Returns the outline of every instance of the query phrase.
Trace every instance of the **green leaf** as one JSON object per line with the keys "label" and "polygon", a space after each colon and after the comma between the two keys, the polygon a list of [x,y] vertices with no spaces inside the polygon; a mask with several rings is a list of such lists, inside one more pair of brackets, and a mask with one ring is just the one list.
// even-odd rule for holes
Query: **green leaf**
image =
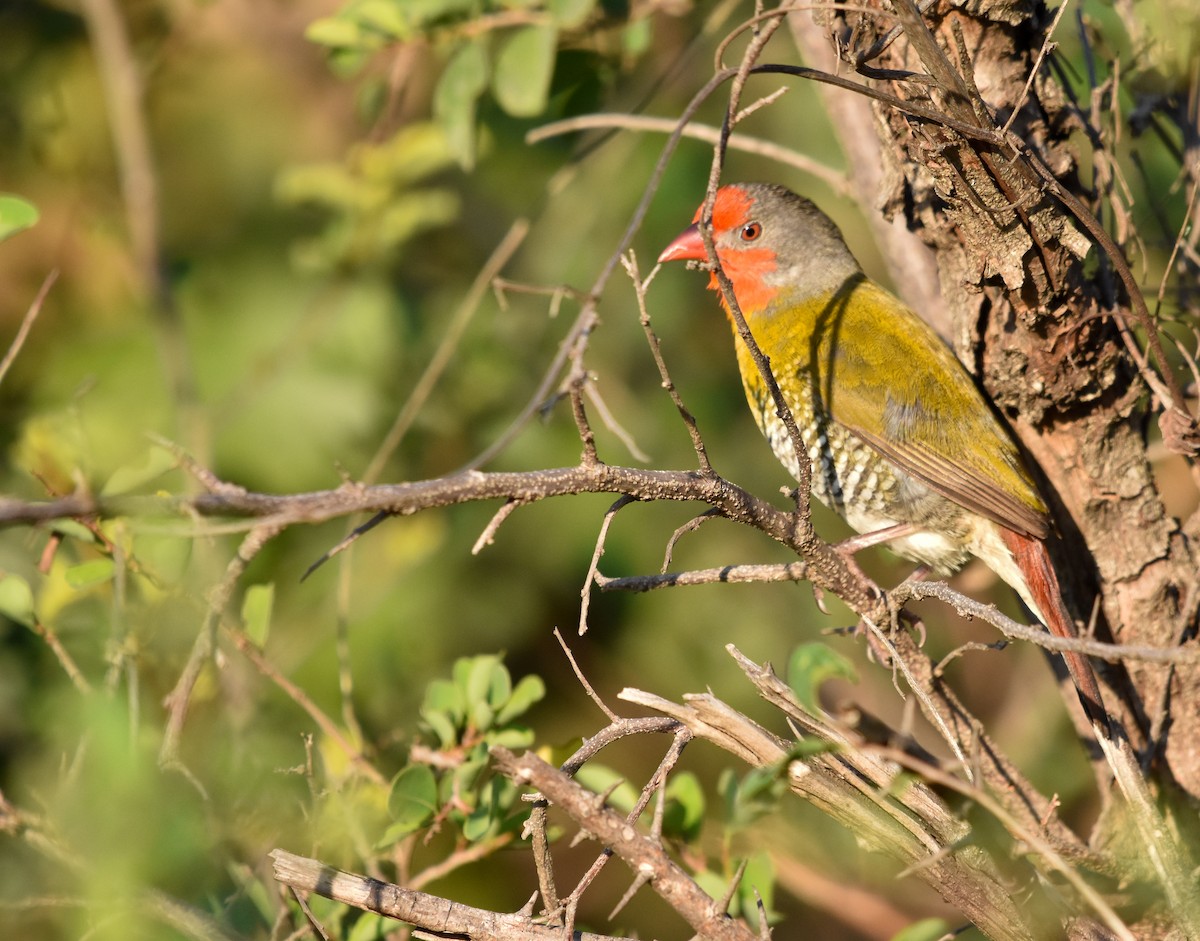
{"label": "green leaf", "polygon": [[750,770],[742,780],[730,769],[726,769],[718,778],[718,791],[721,795],[724,803],[726,826],[733,831],[743,829],[774,809],[786,786],[781,776],[782,765]]}
{"label": "green leaf", "polygon": [[609,793],[607,805],[626,813],[633,809],[638,797],[638,791],[626,780],[625,776],[606,766],[594,762],[590,762],[576,774],[577,781],[597,794],[607,793],[615,783],[616,788]]}
{"label": "green leaf", "polygon": [[320,18],[312,22],[305,30],[305,38],[316,44],[330,47],[355,49],[362,48],[369,44],[367,35],[358,23],[343,17],[336,16]]}
{"label": "green leaf", "polygon": [[445,133],[447,143],[457,162],[467,171],[474,166],[476,155],[476,109],[478,98],[487,86],[487,58],[483,39],[477,39],[460,47],[450,59],[440,78],[433,97],[433,112]]}
{"label": "green leaf", "polygon": [[468,709],[473,713],[479,704],[487,705],[488,693],[493,681],[493,674],[498,670],[507,672],[496,655],[483,655],[473,658],[464,687]]}
{"label": "green leaf", "polygon": [[653,37],[650,17],[643,17],[632,20],[623,32],[623,44],[626,55],[632,59],[640,58],[649,48]]}
{"label": "green leaf", "polygon": [[474,729],[484,732],[492,728],[494,721],[494,712],[485,700],[478,700],[471,706],[469,717],[470,724]]}
{"label": "green leaf", "polygon": [[466,707],[463,690],[455,683],[441,678],[430,682],[426,688],[424,701],[419,714],[435,733],[443,747],[451,747],[458,743],[459,731],[464,722]]}
{"label": "green leaf", "polygon": [[775,882],[775,869],[769,853],[764,851],[751,856],[748,860],[737,893],[741,901],[741,912],[754,926],[758,925],[758,910],[755,892],[761,897],[768,921],[778,917],[777,913],[773,910],[773,898]]}
{"label": "green leaf", "polygon": [[464,708],[467,700],[466,693],[470,677],[478,658],[472,657],[459,657],[453,664],[451,670],[451,678],[454,684],[461,690],[464,700]]}
{"label": "green leaf", "polygon": [[500,661],[491,672],[490,681],[486,693],[486,702],[494,710],[499,710],[508,702],[513,690],[510,672],[504,664]]}
{"label": "green leaf", "polygon": [[535,741],[535,736],[533,730],[524,726],[511,726],[511,727],[491,732],[487,735],[487,741],[489,745],[498,745],[513,750],[531,747]]}
{"label": "green leaf", "polygon": [[597,0],[549,0],[547,7],[552,17],[560,28],[571,29],[582,25],[591,13],[595,6]]}
{"label": "green leaf", "polygon": [[822,715],[817,695],[821,684],[830,679],[841,678],[853,682],[858,682],[858,676],[852,662],[822,642],[811,642],[795,647],[789,659],[787,673],[787,682],[800,705],[812,715]]}
{"label": "green leaf", "polygon": [[444,712],[455,725],[460,724],[465,717],[466,709],[466,698],[463,690],[458,684],[442,679],[437,679],[430,682],[427,687],[421,711],[423,715],[427,712]]}
{"label": "green leaf", "polygon": [[177,458],[164,448],[153,447],[134,462],[119,467],[109,478],[100,491],[102,496],[110,496],[127,493],[140,487],[178,466]]}
{"label": "green leaf", "polygon": [[388,809],[393,821],[387,832],[394,839],[418,829],[432,819],[437,810],[437,783],[433,770],[426,765],[417,764],[406,767],[394,778],[388,801]]}
{"label": "green leaf", "polygon": [[944,920],[936,918],[925,918],[906,927],[893,936],[892,941],[934,941],[951,933],[949,926]]}
{"label": "green leaf", "polygon": [[499,820],[495,818],[491,807],[480,806],[470,813],[462,823],[462,834],[469,842],[476,842],[487,837],[494,828],[498,828]]}
{"label": "green leaf", "polygon": [[346,937],[346,941],[381,941],[387,937],[394,925],[392,920],[371,912],[366,912],[359,917]]}
{"label": "green leaf", "polygon": [[452,786],[448,790],[448,800],[456,795],[465,800],[470,800],[488,766],[487,748],[481,745],[472,750],[471,754],[453,771],[452,780],[448,777],[446,782]]}
{"label": "green leaf", "polygon": [[0,613],[12,620],[31,628],[35,624],[34,601],[31,587],[25,579],[15,574],[9,574],[0,579]]}
{"label": "green leaf", "polygon": [[269,631],[274,599],[274,583],[249,586],[244,596],[241,612],[244,629],[253,642],[260,648],[265,645]]}
{"label": "green leaf", "polygon": [[458,738],[456,726],[444,711],[423,709],[421,713],[423,719],[437,737],[442,747],[450,748],[457,743]]}
{"label": "green leaf", "polygon": [[93,543],[97,541],[95,533],[82,524],[74,520],[55,520],[49,527],[53,532],[86,543]]}
{"label": "green leaf", "polygon": [[546,107],[556,53],[557,31],[553,26],[526,26],[514,30],[501,42],[492,79],[492,87],[497,101],[506,112],[515,117],[533,117],[539,115]]}
{"label": "green leaf", "polygon": [[538,675],[527,675],[521,679],[513,690],[506,703],[498,712],[496,716],[496,724],[500,726],[506,725],[514,719],[523,714],[535,703],[544,698],[546,690],[544,682]]}
{"label": "green leaf", "polygon": [[8,238],[15,234],[36,224],[40,217],[39,212],[33,204],[19,197],[0,193],[0,241]]}
{"label": "green leaf", "polygon": [[401,4],[394,0],[364,0],[355,6],[356,17],[360,22],[381,33],[388,39],[408,39],[411,35],[411,28],[401,11]]}
{"label": "green leaf", "polygon": [[97,559],[68,568],[65,574],[65,578],[68,585],[77,590],[89,587],[112,579],[115,571],[115,565],[112,559]]}
{"label": "green leaf", "polygon": [[704,819],[706,804],[702,788],[696,776],[689,772],[680,772],[671,776],[666,791],[667,801],[663,823],[664,833],[689,841],[697,838]]}

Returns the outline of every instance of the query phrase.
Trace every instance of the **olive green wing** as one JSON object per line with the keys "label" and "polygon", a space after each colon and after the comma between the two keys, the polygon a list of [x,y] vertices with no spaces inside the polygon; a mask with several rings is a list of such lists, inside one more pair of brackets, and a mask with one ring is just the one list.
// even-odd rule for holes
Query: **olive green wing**
{"label": "olive green wing", "polygon": [[1046,509],[1008,433],[953,353],[925,322],[885,290],[865,282],[855,287],[838,314],[837,329],[824,332],[818,347],[823,379],[829,377],[825,392],[833,418],[900,468],[947,498],[1014,531],[1041,538],[1048,532]]}

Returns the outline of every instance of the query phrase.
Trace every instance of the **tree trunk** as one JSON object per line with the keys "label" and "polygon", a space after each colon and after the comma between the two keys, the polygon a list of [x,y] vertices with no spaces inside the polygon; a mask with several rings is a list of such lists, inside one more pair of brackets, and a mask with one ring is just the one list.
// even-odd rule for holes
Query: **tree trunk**
{"label": "tree trunk", "polygon": [[[1029,162],[1037,159],[1098,218],[1109,218],[1113,196],[1106,128],[1096,126],[1055,77],[1049,56],[1037,65],[1050,22],[1044,5],[983,0],[952,8],[943,2],[920,17],[906,0],[896,0],[904,30],[867,68],[933,76],[933,84],[888,76],[883,86],[901,98],[938,109],[967,124],[1010,125],[1033,153],[1016,161],[1002,149],[884,105],[855,101],[851,109],[873,107],[885,170],[877,200],[887,215],[902,218],[933,248],[957,353],[974,369],[1039,468],[1060,538],[1053,549],[1068,605],[1085,628],[1094,621],[1096,636],[1129,645],[1174,646],[1195,636],[1200,598],[1194,519],[1185,526],[1165,511],[1152,471],[1146,438],[1158,401],[1149,395],[1123,343],[1118,323],[1132,323],[1128,298],[1121,294],[1108,260],[1062,201],[1050,192]],[[1200,796],[1200,670],[1134,662],[1103,668],[1109,707],[1157,773],[1193,797]],[[892,16],[848,14],[823,24],[851,61],[895,24]],[[797,23],[793,32],[812,55],[811,30]],[[1091,189],[1079,178],[1081,157],[1094,168]],[[1100,114],[1112,89],[1099,89]],[[1094,151],[1080,155],[1077,147],[1090,140]],[[882,243],[902,271],[892,243]],[[1120,244],[1132,243],[1126,227]]]}

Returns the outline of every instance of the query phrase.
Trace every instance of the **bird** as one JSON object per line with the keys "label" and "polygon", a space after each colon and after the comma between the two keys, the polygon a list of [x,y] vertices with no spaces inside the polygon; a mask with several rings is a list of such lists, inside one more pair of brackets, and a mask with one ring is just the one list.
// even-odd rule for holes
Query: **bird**
{"label": "bird", "polygon": [[[1066,639],[1078,636],[1045,544],[1051,530],[1048,509],[1010,434],[952,350],[914,310],[866,276],[835,223],[811,201],[780,185],[736,182],[719,188],[711,211],[711,235],[714,251],[750,332],[763,355],[798,428],[811,468],[811,492],[861,535],[842,544],[852,552],[882,541],[898,554],[942,575],[952,574],[973,555],[1011,586],[1050,633]],[[709,277],[733,328],[739,370],[751,412],[777,458],[794,477],[801,477],[798,456],[767,384],[739,331],[714,269]],[[1088,718],[1099,732],[1108,720],[1095,672],[1081,652],[1062,652]],[[657,261],[709,261],[701,232],[703,205],[689,226],[661,252]]]}

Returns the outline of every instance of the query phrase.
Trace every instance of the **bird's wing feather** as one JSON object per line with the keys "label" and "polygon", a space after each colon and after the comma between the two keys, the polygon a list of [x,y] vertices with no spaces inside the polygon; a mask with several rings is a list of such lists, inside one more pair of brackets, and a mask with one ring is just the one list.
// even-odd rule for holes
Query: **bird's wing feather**
{"label": "bird's wing feather", "polygon": [[[868,282],[856,285],[840,310],[836,327],[828,333],[829,342],[821,341],[818,356],[824,359],[822,370],[829,370],[829,405],[833,418],[901,469],[949,499],[1021,534],[1043,538],[1049,530],[1045,509],[1011,439],[953,353],[923,320],[882,288]],[[837,335],[875,335],[877,342],[848,344],[835,342]]]}
{"label": "bird's wing feather", "polygon": [[979,475],[978,470],[919,444],[890,442],[861,428],[849,424],[848,429],[882,454],[898,467],[944,496],[963,506],[1023,535],[1044,538],[1049,531],[1046,516]]}

